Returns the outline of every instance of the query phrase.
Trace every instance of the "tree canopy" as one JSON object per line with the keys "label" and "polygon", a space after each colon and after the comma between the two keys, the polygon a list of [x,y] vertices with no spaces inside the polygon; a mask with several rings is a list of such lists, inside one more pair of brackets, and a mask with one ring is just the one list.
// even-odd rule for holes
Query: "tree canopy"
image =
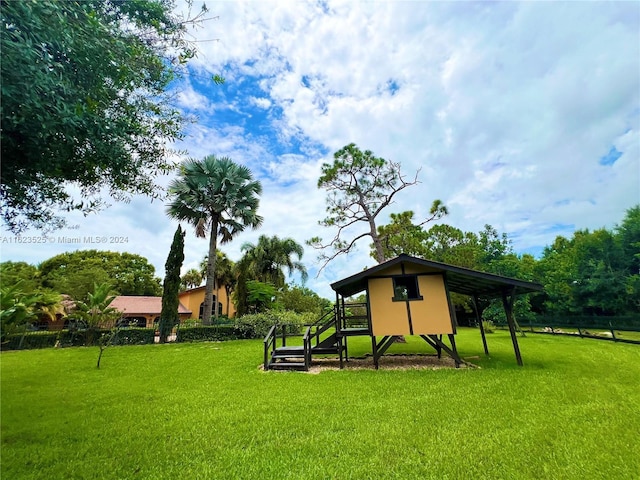
{"label": "tree canopy", "polygon": [[181,278],[181,290],[184,291],[193,288],[199,287],[203,280],[203,273],[199,270],[195,268],[190,268]]}
{"label": "tree canopy", "polygon": [[[392,215],[390,224],[379,226],[379,232],[387,236],[384,243],[385,255],[409,254],[428,259],[505,276],[542,283],[545,293],[531,295],[517,300],[515,307],[520,319],[533,313],[552,316],[591,315],[633,315],[640,312],[640,220],[640,205],[628,209],[622,222],[611,231],[603,228],[592,231],[578,229],[569,239],[559,235],[553,243],[545,248],[539,260],[528,254],[516,255],[508,237],[487,224],[481,232],[466,232],[446,224],[436,225],[427,230],[413,223],[413,212]],[[487,311],[487,315],[502,315],[502,307],[492,308],[487,302],[479,306]],[[469,301],[454,295],[454,303],[464,305]],[[371,256],[376,255],[372,245]]]}
{"label": "tree canopy", "polygon": [[141,295],[160,296],[162,291],[159,278],[155,277],[155,269],[146,258],[136,254],[93,250],[80,250],[57,255],[39,264],[39,273],[42,286],[64,294],[68,294],[75,300],[85,299],[88,293],[93,291],[95,284],[109,284],[113,292],[117,295]]}
{"label": "tree canopy", "polygon": [[0,263],[0,280],[2,285],[15,285],[20,282],[22,291],[31,292],[39,289],[41,285],[38,268],[36,266],[23,262],[17,262],[8,261]]}
{"label": "tree canopy", "polygon": [[544,249],[542,257],[536,265],[536,273],[545,286],[542,308],[551,315],[614,315],[637,314],[640,310],[640,273],[637,262],[640,257],[640,206],[636,206],[628,210],[622,223],[612,231],[603,228],[592,231],[586,230],[577,230],[570,239],[560,236],[549,246]]}
{"label": "tree canopy", "polygon": [[2,163],[0,199],[3,221],[15,234],[31,226],[37,228],[55,228],[65,224],[59,212],[74,210],[89,212],[102,207],[101,192],[108,191],[115,200],[127,199],[130,194],[157,195],[159,191],[154,184],[154,177],[171,169],[167,144],[180,137],[184,118],[174,105],[166,88],[196,51],[185,39],[186,26],[198,19],[180,19],[173,14],[171,0],[86,0],[80,1],[22,0],[18,1],[2,1],[0,34],[1,64],[1,153]]}
{"label": "tree canopy", "polygon": [[[256,244],[244,243],[241,248],[244,253],[245,262],[242,264],[247,266],[252,277],[259,281],[271,283],[277,287],[282,287],[286,284],[283,269],[287,269],[290,276],[295,271],[299,272],[303,281],[307,279],[308,274],[305,266],[301,262],[304,251],[303,247],[291,238],[281,239],[277,236],[269,237],[261,234]],[[294,256],[299,260],[294,260]]]}
{"label": "tree canopy", "polygon": [[[329,241],[324,243],[321,237],[315,237],[306,242],[313,247],[322,251],[319,258],[323,263],[321,269],[339,255],[347,253],[354,247],[357,241],[368,236],[373,240],[374,257],[380,263],[386,259],[383,240],[375,222],[383,210],[390,205],[398,192],[418,183],[417,172],[413,180],[408,180],[401,174],[401,164],[376,156],[369,150],[362,151],[352,143],[334,153],[334,162],[322,164],[322,174],[318,181],[318,187],[327,190],[326,205],[327,217],[319,222],[319,225],[336,229],[335,236]],[[437,199],[432,204],[429,217],[421,225],[446,214],[448,209]],[[351,229],[364,224],[363,231],[355,232]]]}
{"label": "tree canopy", "polygon": [[36,292],[23,288],[22,281],[12,284],[3,283],[0,287],[0,336],[4,339],[7,335],[21,330],[25,331],[29,324],[37,322],[41,317],[45,317],[49,319],[55,319],[57,311],[61,306],[62,298],[59,294],[48,292]]}
{"label": "tree canopy", "polygon": [[110,326],[113,323],[121,316],[121,312],[110,306],[116,296],[108,283],[95,283],[92,290],[88,292],[85,301],[75,301],[76,310],[75,314],[81,317],[87,324],[89,328],[96,329],[100,327]]}
{"label": "tree canopy", "polygon": [[285,285],[278,293],[278,301],[284,310],[293,311],[299,313],[311,313],[318,318],[325,312],[332,309],[333,305],[331,301],[321,297],[315,292],[306,287],[294,285]]}

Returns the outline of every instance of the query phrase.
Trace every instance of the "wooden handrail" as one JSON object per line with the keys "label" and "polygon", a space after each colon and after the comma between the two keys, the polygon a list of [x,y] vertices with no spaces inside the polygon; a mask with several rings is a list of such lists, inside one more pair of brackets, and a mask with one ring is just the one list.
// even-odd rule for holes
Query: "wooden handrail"
{"label": "wooden handrail", "polygon": [[303,342],[305,355],[304,359],[305,363],[305,370],[308,371],[311,361],[311,339],[310,341],[311,333],[311,326],[308,326],[303,336]]}
{"label": "wooden handrail", "polygon": [[267,370],[269,365],[269,347],[271,344],[272,351],[275,351],[276,333],[277,324],[274,324],[269,331],[265,337],[263,341],[264,347],[264,369]]}

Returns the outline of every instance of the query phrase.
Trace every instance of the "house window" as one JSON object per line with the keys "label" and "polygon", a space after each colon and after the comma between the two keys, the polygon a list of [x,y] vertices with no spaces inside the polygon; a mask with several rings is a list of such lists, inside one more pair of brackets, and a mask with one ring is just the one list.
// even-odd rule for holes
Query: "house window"
{"label": "house window", "polygon": [[[217,301],[216,295],[213,295],[213,301],[211,307],[211,316],[214,316],[214,305],[217,305],[218,311],[218,315],[221,316],[222,314],[222,303]],[[204,307],[204,303],[203,301],[200,305],[199,310],[199,319],[203,318]]]}
{"label": "house window", "polygon": [[407,275],[409,276],[394,277],[393,282],[394,292],[393,301],[423,300],[423,298],[420,294],[418,286],[417,276],[413,275]]}

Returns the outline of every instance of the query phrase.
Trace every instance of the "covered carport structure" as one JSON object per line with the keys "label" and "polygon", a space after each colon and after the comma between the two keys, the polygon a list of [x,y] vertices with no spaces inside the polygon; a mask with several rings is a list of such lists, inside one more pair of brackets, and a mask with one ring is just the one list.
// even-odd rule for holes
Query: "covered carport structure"
{"label": "covered carport structure", "polygon": [[[368,333],[372,338],[374,360],[377,366],[377,349],[386,350],[396,335],[419,335],[429,343],[444,348],[458,360],[454,337],[458,323],[450,296],[452,292],[472,297],[485,353],[489,353],[485,334],[478,308],[480,299],[501,299],[504,309],[517,363],[522,367],[523,363],[518,343],[513,308],[515,298],[519,295],[543,291],[543,286],[537,283],[511,278],[401,254],[401,255],[332,284],[332,288],[336,293],[336,305],[344,304],[346,298],[363,292],[367,292]],[[451,342],[451,352],[437,339],[447,333]],[[376,336],[383,336],[383,342],[376,343]],[[348,335],[346,328],[341,334]]]}

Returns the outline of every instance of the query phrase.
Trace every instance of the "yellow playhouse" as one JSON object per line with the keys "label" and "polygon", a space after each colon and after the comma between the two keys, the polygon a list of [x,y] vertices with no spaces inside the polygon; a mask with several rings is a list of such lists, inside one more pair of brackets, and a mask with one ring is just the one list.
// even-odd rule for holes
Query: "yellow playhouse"
{"label": "yellow playhouse", "polygon": [[[518,346],[513,315],[513,303],[517,295],[543,290],[540,284],[473,270],[402,254],[395,258],[336,282],[331,285],[337,296],[334,311],[306,330],[303,347],[276,346],[277,326],[265,339],[265,368],[289,368],[308,369],[313,354],[337,353],[342,364],[343,358],[348,359],[348,337],[365,335],[371,338],[373,358],[377,369],[381,357],[398,336],[415,335],[421,337],[440,354],[443,350],[459,365],[462,361],[457,352],[455,337],[457,324],[455,312],[450,296],[452,292],[471,296],[476,304],[479,299],[502,298],[517,362],[521,366],[522,360]],[[361,293],[366,293],[367,303],[356,309],[345,299]],[[482,323],[478,318],[485,354],[488,350]],[[331,332],[326,338],[322,338],[323,332]]]}

